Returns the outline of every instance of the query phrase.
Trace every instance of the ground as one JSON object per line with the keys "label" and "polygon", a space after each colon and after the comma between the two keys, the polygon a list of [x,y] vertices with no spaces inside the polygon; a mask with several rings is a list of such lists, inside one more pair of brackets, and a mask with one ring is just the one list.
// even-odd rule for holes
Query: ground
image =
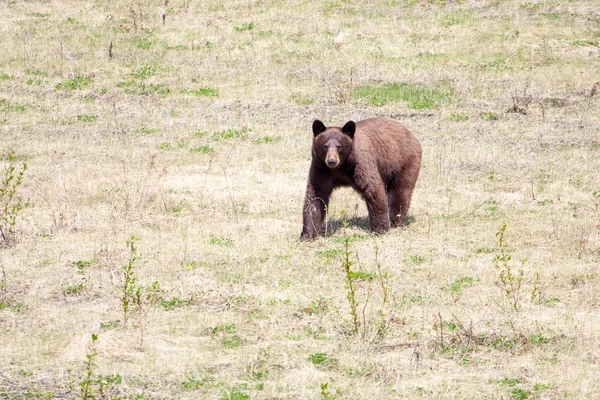
{"label": "ground", "polygon": [[[10,0],[0,3],[2,56],[0,60],[0,173],[14,165],[13,177],[27,164],[18,192],[22,209],[0,244],[0,398],[210,398],[218,399],[501,398],[588,399],[600,396],[600,277],[600,35],[600,15],[596,1],[513,0],[441,1],[168,1],[99,1],[91,2]],[[328,218],[329,236],[307,243],[298,241],[314,118],[331,125],[370,117],[393,117],[408,127],[423,145],[423,164],[411,206],[411,224],[380,236],[370,234],[365,203],[350,188],[334,193]]]}

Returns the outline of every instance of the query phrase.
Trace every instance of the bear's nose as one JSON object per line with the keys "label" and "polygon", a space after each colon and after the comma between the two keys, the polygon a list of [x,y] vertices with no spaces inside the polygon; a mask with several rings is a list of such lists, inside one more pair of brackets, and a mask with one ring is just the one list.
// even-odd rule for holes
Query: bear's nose
{"label": "bear's nose", "polygon": [[336,166],[337,162],[335,158],[332,158],[328,159],[327,163],[329,167],[333,167]]}

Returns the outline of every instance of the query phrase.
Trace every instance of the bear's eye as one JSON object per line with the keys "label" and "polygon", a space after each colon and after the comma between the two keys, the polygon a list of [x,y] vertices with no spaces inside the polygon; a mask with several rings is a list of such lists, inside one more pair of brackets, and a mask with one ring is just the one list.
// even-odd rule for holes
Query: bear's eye
{"label": "bear's eye", "polygon": [[337,150],[338,152],[342,151],[343,147],[340,145],[337,146]]}
{"label": "bear's eye", "polygon": [[322,148],[325,152],[326,151],[328,150],[328,146],[327,145],[323,145]]}

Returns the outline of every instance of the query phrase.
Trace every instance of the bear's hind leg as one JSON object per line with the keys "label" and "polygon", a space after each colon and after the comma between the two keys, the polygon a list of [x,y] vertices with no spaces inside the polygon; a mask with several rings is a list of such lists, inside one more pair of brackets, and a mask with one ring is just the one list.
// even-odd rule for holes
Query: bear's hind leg
{"label": "bear's hind leg", "polygon": [[412,195],[415,187],[419,171],[420,162],[416,167],[409,166],[402,171],[402,175],[398,177],[393,184],[389,186],[387,194],[388,198],[390,221],[392,226],[398,226],[406,223],[411,202]]}

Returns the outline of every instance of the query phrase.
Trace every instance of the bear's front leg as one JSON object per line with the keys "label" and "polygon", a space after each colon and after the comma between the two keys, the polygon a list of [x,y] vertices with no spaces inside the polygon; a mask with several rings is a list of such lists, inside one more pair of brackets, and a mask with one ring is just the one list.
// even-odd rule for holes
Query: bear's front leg
{"label": "bear's front leg", "polygon": [[330,195],[332,190],[327,188],[320,187],[315,185],[309,180],[304,201],[303,212],[303,228],[301,234],[300,239],[311,239],[317,237],[322,231],[325,217]]}
{"label": "bear's front leg", "polygon": [[367,206],[369,215],[371,230],[376,233],[384,233],[390,229],[390,220],[387,200],[387,196],[385,192],[385,188],[382,182],[368,184],[363,191]]}

